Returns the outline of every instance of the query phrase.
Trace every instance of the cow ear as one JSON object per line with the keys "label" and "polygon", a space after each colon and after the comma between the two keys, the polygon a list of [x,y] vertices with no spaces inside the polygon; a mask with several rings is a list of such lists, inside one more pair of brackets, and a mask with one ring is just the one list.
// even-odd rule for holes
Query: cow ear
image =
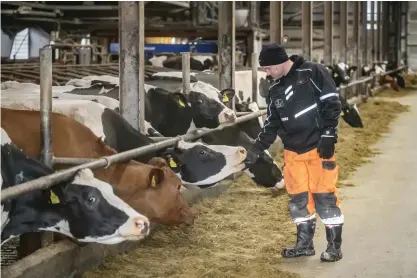
{"label": "cow ear", "polygon": [[164,159],[160,157],[153,157],[153,158],[149,160],[148,164],[151,165],[162,168],[162,167],[166,167],[168,166],[165,160],[166,159]]}
{"label": "cow ear", "polygon": [[231,88],[226,88],[228,89],[223,89],[220,93],[222,100],[223,103],[227,103],[232,100],[235,95],[235,90]]}
{"label": "cow ear", "polygon": [[152,169],[151,170],[149,174],[149,187],[157,188],[158,186],[159,185],[160,185],[164,178],[164,171],[161,169],[156,167]]}
{"label": "cow ear", "polygon": [[187,100],[184,94],[176,92],[175,93],[171,93],[172,96],[175,100],[177,104],[181,107],[185,108],[187,105]]}
{"label": "cow ear", "polygon": [[251,103],[251,98],[249,97],[248,96],[247,101],[248,104]]}
{"label": "cow ear", "polygon": [[353,72],[357,70],[357,66],[353,66],[349,67],[349,70],[348,71],[353,73]]}

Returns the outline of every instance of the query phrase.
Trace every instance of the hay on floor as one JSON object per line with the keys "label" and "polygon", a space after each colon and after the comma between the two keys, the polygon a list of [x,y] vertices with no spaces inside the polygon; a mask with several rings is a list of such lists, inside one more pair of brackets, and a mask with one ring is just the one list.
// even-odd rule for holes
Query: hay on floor
{"label": "hay on floor", "polygon": [[[183,229],[171,228],[157,231],[136,250],[124,254],[108,256],[106,263],[95,270],[87,272],[84,277],[90,278],[113,277],[180,277],[184,278],[199,277],[258,277],[262,278],[275,277],[300,277],[299,275],[286,272],[280,270],[281,257],[280,252],[282,247],[294,244],[296,229],[290,218],[287,204],[288,198],[284,191],[274,198],[267,189],[256,186],[248,177],[243,175],[234,182],[226,193],[215,199],[207,199],[196,205],[200,215],[193,226]],[[397,102],[387,102],[370,100],[358,107],[366,129],[353,129],[340,120],[339,141],[337,145],[337,154],[340,167],[340,181],[346,179],[357,167],[366,162],[366,158],[376,154],[370,147],[385,133],[389,131],[389,125],[397,115],[408,109]],[[276,161],[282,161],[282,151],[277,156]],[[318,250],[325,248],[321,245]]]}

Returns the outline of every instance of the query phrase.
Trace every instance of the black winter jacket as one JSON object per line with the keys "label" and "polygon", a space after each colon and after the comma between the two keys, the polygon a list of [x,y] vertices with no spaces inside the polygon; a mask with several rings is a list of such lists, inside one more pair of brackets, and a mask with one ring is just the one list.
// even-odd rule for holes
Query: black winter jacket
{"label": "black winter jacket", "polygon": [[287,75],[271,83],[268,95],[266,99],[268,105],[267,110],[267,118],[265,121],[263,130],[258,136],[256,140],[255,147],[261,151],[268,149],[275,140],[278,135],[281,139],[285,149],[295,152],[299,154],[307,152],[317,147],[321,135],[328,136],[334,136],[337,142],[337,128],[342,105],[334,82],[327,70],[323,65],[307,61],[302,56],[294,56],[289,57],[294,63]]}

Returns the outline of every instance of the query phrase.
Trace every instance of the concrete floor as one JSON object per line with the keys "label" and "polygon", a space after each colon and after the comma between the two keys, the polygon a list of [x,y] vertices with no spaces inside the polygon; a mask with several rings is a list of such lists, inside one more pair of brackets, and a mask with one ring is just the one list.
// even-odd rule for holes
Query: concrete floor
{"label": "concrete floor", "polygon": [[382,278],[417,277],[417,92],[410,96],[396,99],[388,99],[411,105],[411,112],[403,114],[392,123],[392,131],[383,138],[374,146],[383,153],[370,160],[371,162],[358,169],[348,182],[352,182],[357,187],[341,189],[342,207],[345,217],[342,249],[344,257],[341,261],[334,263],[320,263],[320,254],[326,249],[325,231],[322,223],[318,219],[315,240],[316,255],[308,258],[286,259],[284,265],[285,269],[300,273],[303,277],[326,278],[346,277]]}

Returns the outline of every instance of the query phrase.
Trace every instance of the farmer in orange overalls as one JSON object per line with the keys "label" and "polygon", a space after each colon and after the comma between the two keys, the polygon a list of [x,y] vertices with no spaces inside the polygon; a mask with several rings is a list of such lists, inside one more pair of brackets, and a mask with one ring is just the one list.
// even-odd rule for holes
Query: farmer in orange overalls
{"label": "farmer in orange overalls", "polygon": [[338,119],[341,113],[341,103],[335,84],[327,70],[323,65],[307,61],[303,57],[294,55],[289,58],[284,48],[276,44],[265,47],[261,52],[259,59],[260,65],[272,79],[266,99],[268,105],[267,110],[267,118],[264,124],[263,131],[259,134],[253,149],[254,153],[259,153],[269,148],[279,135],[284,145],[284,164],[283,171],[287,192],[291,198],[289,202],[290,211],[293,221],[297,227],[297,241],[295,247],[282,249],[282,257],[315,256],[313,241],[316,223],[315,210],[325,225],[328,244],[326,251],[321,254],[321,261],[333,262],[342,259],[341,245],[342,241],[341,235],[344,218],[339,206],[339,201],[336,191],[336,184],[338,177],[338,166],[334,155],[337,138]]}

